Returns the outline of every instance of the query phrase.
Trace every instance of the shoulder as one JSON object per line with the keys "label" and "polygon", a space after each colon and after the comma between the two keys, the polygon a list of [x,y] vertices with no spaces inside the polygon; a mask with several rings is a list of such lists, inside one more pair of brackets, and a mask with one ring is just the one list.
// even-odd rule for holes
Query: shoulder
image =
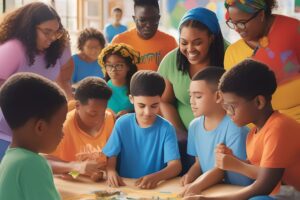
{"label": "shoulder", "polygon": [[230,52],[234,50],[239,49],[242,45],[246,44],[245,43],[243,39],[239,39],[239,40],[233,43],[228,46],[226,52]]}
{"label": "shoulder", "polygon": [[177,54],[178,48],[176,48],[174,49],[167,54],[162,60],[159,66],[158,72],[161,73],[163,73],[167,71],[173,71],[175,70],[176,72],[177,68],[176,66]]}
{"label": "shoulder", "polygon": [[[286,134],[290,133],[291,134],[298,132],[300,132],[300,125],[298,122],[291,118],[285,115],[278,112],[274,112],[267,121],[263,128],[267,131],[278,132],[284,133]],[[289,130],[288,132],[285,130]]]}
{"label": "shoulder", "polygon": [[176,41],[174,37],[169,34],[159,30],[158,29],[156,34],[161,37],[165,39],[170,40]]}
{"label": "shoulder", "polygon": [[135,115],[134,113],[129,113],[124,115],[123,115],[116,120],[116,126],[122,126],[120,125],[125,126],[123,125],[129,126],[127,125],[134,121]]}
{"label": "shoulder", "polygon": [[235,124],[227,114],[224,119],[225,120],[225,124],[228,128],[227,129],[227,134],[232,135],[238,135],[240,136],[241,134],[245,134],[245,135],[249,133],[249,128],[245,126],[240,127]]}
{"label": "shoulder", "polygon": [[16,50],[20,52],[20,51],[25,53],[25,48],[23,44],[20,40],[16,39],[13,39],[9,40],[0,45],[0,49],[4,50],[5,51],[10,51],[10,50],[14,52],[16,52]]}
{"label": "shoulder", "polygon": [[189,134],[194,132],[195,130],[199,130],[199,132],[203,121],[203,116],[201,116],[196,118],[195,118],[191,121],[189,125],[188,132]]}
{"label": "shoulder", "polygon": [[275,22],[279,23],[285,26],[288,25],[285,23],[288,23],[289,27],[291,25],[299,25],[300,21],[298,19],[282,15],[277,15],[276,13],[274,16],[276,21]]}

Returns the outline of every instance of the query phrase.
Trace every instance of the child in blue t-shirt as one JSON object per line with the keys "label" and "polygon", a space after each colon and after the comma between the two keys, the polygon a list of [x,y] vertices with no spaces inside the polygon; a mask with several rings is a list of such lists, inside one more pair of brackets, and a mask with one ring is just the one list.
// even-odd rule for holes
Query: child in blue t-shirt
{"label": "child in blue t-shirt", "polygon": [[104,33],[107,41],[108,43],[112,43],[111,42],[114,37],[115,36],[126,31],[127,31],[127,27],[124,25],[123,25],[120,23],[122,18],[123,13],[122,9],[116,7],[116,8],[113,9],[111,14],[113,19],[113,22],[106,25],[104,29]]}
{"label": "child in blue t-shirt", "polygon": [[85,78],[91,76],[96,76],[101,78],[105,78],[103,73],[102,68],[103,67],[98,64],[97,59],[102,50],[105,46],[105,41],[104,37],[102,33],[96,29],[92,28],[87,28],[82,31],[81,31],[79,36],[78,38],[77,45],[79,52],[80,53],[75,54],[72,56],[74,64],[74,69],[72,77],[72,83],[76,83]]}
{"label": "child in blue t-shirt", "polygon": [[[225,144],[231,148],[234,155],[241,159],[246,160],[246,137],[249,130],[247,127],[237,127],[226,113],[222,106],[222,98],[218,90],[218,83],[225,70],[219,67],[207,67],[207,68],[197,73],[192,79],[190,86],[190,102],[193,113],[196,118],[190,123],[188,134],[188,142],[187,153],[192,156],[195,156],[195,163],[182,178],[181,182],[183,186],[188,185],[182,193],[183,196],[188,196],[192,194],[199,194],[205,189],[223,180],[227,183],[239,185],[248,185],[253,181],[245,177],[236,173],[228,173],[215,167],[215,149],[218,144]],[[200,177],[196,182],[195,180],[200,176]]]}
{"label": "child in blue t-shirt", "polygon": [[134,75],[131,80],[130,91],[131,91],[130,100],[134,105],[135,113],[125,115],[119,118],[116,123],[112,134],[109,140],[103,150],[103,153],[108,157],[107,172],[107,179],[109,186],[116,187],[125,185],[121,177],[132,178],[137,178],[136,186],[140,188],[147,189],[155,188],[160,181],[166,180],[176,176],[181,172],[181,165],[175,129],[170,123],[163,118],[157,115],[159,111],[161,96],[165,88],[165,84],[164,80],[157,72],[145,70],[141,70]]}
{"label": "child in blue t-shirt", "polygon": [[62,129],[67,113],[67,101],[63,91],[58,86],[47,79],[36,74],[30,73],[18,73],[7,80],[1,88],[0,95],[0,104],[5,118],[13,133],[12,142],[9,148],[6,152],[0,165],[0,199],[3,200],[61,200],[60,196],[55,187],[51,169],[46,160],[39,153],[47,154],[55,150],[60,141],[63,137]]}

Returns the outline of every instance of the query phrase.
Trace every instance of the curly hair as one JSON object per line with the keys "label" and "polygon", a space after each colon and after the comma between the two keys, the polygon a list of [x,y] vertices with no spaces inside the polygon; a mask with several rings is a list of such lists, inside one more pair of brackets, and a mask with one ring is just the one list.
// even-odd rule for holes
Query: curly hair
{"label": "curly hair", "polygon": [[[131,78],[136,71],[137,73],[137,68],[136,64],[138,64],[140,60],[140,56],[138,52],[134,50],[131,46],[128,45],[123,43],[118,43],[120,44],[112,44],[104,48],[98,58],[98,62],[103,68],[104,70],[105,63],[108,57],[112,55],[116,55],[124,59],[125,62],[129,68],[129,71],[127,72],[126,79],[126,85],[128,89],[128,95],[130,92],[130,82]],[[105,73],[105,79],[106,81],[110,80],[110,78],[106,72]]]}
{"label": "curly hair", "polygon": [[105,40],[104,36],[101,32],[94,28],[86,28],[80,32],[80,34],[78,38],[77,45],[78,50],[82,51],[83,49],[83,47],[87,40],[94,39],[95,39],[99,42],[103,49],[105,46]]}
{"label": "curly hair", "polygon": [[69,44],[69,37],[68,32],[64,29],[59,16],[55,10],[50,6],[41,2],[35,2],[26,5],[15,10],[11,12],[6,15],[3,21],[0,25],[0,44],[2,44],[9,40],[13,39],[17,39],[21,41],[25,48],[30,67],[35,61],[35,56],[38,52],[37,45],[37,34],[36,27],[40,24],[47,21],[55,19],[59,22],[59,29],[63,32],[62,36],[51,44],[45,51],[46,68],[48,68],[55,65],[57,60],[62,54],[64,50]]}

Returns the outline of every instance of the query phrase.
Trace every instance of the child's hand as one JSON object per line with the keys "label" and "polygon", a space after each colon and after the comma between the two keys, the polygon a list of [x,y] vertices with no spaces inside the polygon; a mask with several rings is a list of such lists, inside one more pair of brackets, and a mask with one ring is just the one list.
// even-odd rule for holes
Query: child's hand
{"label": "child's hand", "polygon": [[179,192],[179,196],[182,197],[196,195],[200,194],[202,192],[199,189],[197,184],[195,183],[191,183],[193,184],[188,184],[180,194]]}
{"label": "child's hand", "polygon": [[221,168],[219,169],[225,170],[234,171],[233,169],[237,168],[239,165],[241,161],[237,159],[237,158],[232,155],[220,153],[216,153],[215,155],[216,157],[215,164],[216,162],[216,167]]}
{"label": "child's hand", "polygon": [[232,150],[225,145],[226,144],[220,143],[222,144],[218,144],[215,149],[215,153],[221,153],[226,154],[233,155],[233,154]]}
{"label": "child's hand", "polygon": [[183,175],[180,181],[181,186],[185,186],[193,182],[192,176],[191,178],[187,172],[184,176]]}
{"label": "child's hand", "polygon": [[157,187],[157,185],[160,180],[158,180],[155,176],[150,174],[150,175],[145,176],[138,179],[135,183],[136,186],[142,189],[152,189],[156,187]]}
{"label": "child's hand", "polygon": [[123,180],[118,174],[115,170],[108,170],[107,173],[107,183],[109,187],[116,187],[123,186],[127,185],[123,182]]}

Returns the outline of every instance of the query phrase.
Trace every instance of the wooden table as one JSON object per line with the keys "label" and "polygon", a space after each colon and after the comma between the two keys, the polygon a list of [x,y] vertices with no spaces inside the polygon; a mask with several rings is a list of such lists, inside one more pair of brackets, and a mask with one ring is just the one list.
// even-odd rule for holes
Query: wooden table
{"label": "wooden table", "polygon": [[[180,178],[178,177],[162,183],[156,188],[152,190],[143,190],[135,187],[134,185],[135,179],[123,179],[127,185],[123,187],[117,188],[112,188],[108,187],[104,181],[99,183],[95,183],[90,181],[86,179],[79,179],[82,181],[71,181],[65,180],[55,177],[54,180],[56,186],[61,195],[63,200],[77,200],[90,199],[88,200],[96,199],[93,192],[98,191],[102,191],[106,190],[111,191],[121,191],[128,195],[125,197],[136,198],[150,198],[154,197],[157,199],[158,195],[162,199],[180,199],[176,196],[184,189],[180,185]],[[242,187],[237,186],[220,184],[213,187],[209,189],[204,191],[203,194],[208,195],[216,195],[221,194],[230,193],[237,190]]]}

